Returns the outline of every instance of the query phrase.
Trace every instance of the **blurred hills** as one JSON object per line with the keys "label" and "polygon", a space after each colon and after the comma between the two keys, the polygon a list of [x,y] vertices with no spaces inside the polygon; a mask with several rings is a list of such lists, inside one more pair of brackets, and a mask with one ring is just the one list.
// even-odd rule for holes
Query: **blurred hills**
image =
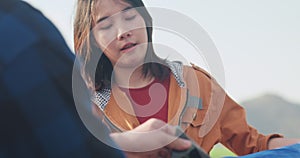
{"label": "blurred hills", "polygon": [[267,94],[242,102],[241,105],[243,105],[247,112],[247,120],[249,124],[253,126],[257,129],[264,134],[275,133],[279,133],[283,134],[288,138],[300,138],[300,104],[292,103],[280,96],[273,94]]}

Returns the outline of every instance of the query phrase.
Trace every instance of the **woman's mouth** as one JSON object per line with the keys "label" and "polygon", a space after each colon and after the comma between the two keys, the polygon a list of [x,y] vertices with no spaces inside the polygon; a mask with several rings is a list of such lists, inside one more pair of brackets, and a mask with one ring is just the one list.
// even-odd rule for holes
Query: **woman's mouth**
{"label": "woman's mouth", "polygon": [[126,44],[120,49],[121,53],[126,53],[130,52],[135,49],[137,44],[135,43],[128,43]]}

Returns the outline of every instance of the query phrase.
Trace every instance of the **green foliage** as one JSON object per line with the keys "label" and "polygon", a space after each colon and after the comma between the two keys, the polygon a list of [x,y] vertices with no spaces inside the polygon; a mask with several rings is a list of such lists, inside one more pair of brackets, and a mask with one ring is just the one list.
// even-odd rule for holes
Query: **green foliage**
{"label": "green foliage", "polygon": [[236,156],[236,154],[235,154],[222,145],[220,144],[218,144],[211,150],[210,154],[211,158],[219,158],[227,156]]}

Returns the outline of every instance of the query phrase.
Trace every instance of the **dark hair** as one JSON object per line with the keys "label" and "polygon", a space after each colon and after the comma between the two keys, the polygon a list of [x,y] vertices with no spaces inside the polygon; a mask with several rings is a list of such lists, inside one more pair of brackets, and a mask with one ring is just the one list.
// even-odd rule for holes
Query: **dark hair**
{"label": "dark hair", "polygon": [[[74,24],[74,42],[75,52],[80,58],[82,62],[82,73],[87,83],[88,87],[95,90],[99,90],[105,88],[110,88],[113,67],[110,61],[104,53],[95,44],[96,42],[91,31],[95,23],[92,17],[93,13],[94,5],[98,0],[78,0],[77,5],[77,9]],[[145,63],[142,69],[143,77],[152,76],[162,80],[169,76],[169,69],[165,66],[166,62],[155,54],[152,43],[152,19],[149,13],[141,0],[122,0],[129,4],[134,8],[139,7],[137,10],[144,20],[146,24],[146,29],[148,37],[148,45],[147,52],[145,58]],[[96,65],[92,63],[98,63]],[[96,66],[96,72],[94,71]],[[101,57],[98,55],[101,54]]]}

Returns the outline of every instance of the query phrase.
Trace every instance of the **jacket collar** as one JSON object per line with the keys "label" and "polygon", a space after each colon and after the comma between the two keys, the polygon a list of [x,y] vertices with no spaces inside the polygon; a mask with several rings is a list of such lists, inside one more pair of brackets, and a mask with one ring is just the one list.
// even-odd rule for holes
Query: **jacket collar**
{"label": "jacket collar", "polygon": [[[182,88],[186,85],[183,79],[183,65],[181,62],[177,61],[166,61],[166,62],[172,73],[179,87]],[[107,88],[100,90],[95,92],[92,98],[92,101],[103,111],[105,108],[107,104],[110,99],[111,95],[111,89]]]}

